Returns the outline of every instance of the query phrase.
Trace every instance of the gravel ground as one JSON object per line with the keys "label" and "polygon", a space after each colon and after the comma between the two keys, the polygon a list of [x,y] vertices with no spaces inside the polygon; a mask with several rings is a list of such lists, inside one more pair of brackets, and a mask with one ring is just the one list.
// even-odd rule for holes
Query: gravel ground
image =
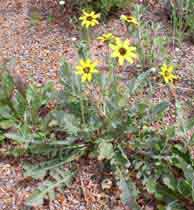
{"label": "gravel ground", "polygon": [[[16,60],[14,71],[27,80],[32,76],[37,83],[42,84],[51,79],[58,87],[58,75],[59,65],[61,58],[66,57],[69,62],[74,64],[76,56],[72,38],[79,37],[74,26],[69,24],[67,20],[69,16],[61,17],[50,22],[44,11],[44,4],[37,1],[33,4],[28,0],[5,0],[0,2],[0,63],[3,63],[12,58]],[[97,181],[91,178],[97,173],[98,167],[94,160],[81,167],[79,174],[71,188],[67,189],[63,194],[59,194],[57,199],[41,208],[34,208],[34,210],[110,210],[120,210],[124,209],[117,198],[117,192],[113,193],[115,189],[111,189],[111,193],[107,194],[101,190],[100,185]],[[5,159],[1,159],[0,164],[0,210],[12,210],[10,209],[22,210],[29,209],[24,206],[24,202],[31,192],[39,183],[31,180],[27,180],[23,177],[22,172],[21,160]],[[191,66],[194,64],[194,46],[189,43],[183,43],[181,47],[175,50],[174,58],[179,65],[177,71],[180,78],[176,85],[181,88],[177,91],[179,99],[183,101],[190,100],[193,95],[194,88],[193,84],[194,74],[194,67]],[[112,19],[107,23],[106,27],[101,26],[96,29],[95,34],[100,34],[101,32],[108,31],[116,30],[117,35],[125,35],[125,29],[116,20]],[[106,50],[106,47],[94,41],[92,51],[94,57],[102,58]],[[157,93],[157,101],[166,94],[164,88],[160,88]],[[34,9],[36,5],[41,7],[40,12]],[[52,4],[49,4],[50,7],[52,11]]]}
{"label": "gravel ground", "polygon": [[[18,1],[10,1],[0,1],[0,14],[1,12],[0,21],[1,28],[0,35],[0,61],[1,63],[11,58],[15,58],[16,62],[15,68],[15,72],[21,74],[25,79],[32,75],[37,82],[42,83],[48,80],[56,81],[58,75],[59,65],[60,60],[64,55],[70,62],[74,55],[71,45],[70,40],[71,38],[65,28],[60,27],[56,22],[49,26],[47,19],[43,17],[42,11],[36,14],[32,14],[33,17],[28,16],[31,14],[30,8],[31,4],[26,1],[19,1],[23,4],[15,3]],[[33,18],[39,20],[32,25]],[[16,6],[19,4],[21,6]],[[26,9],[27,6],[29,9]]]}

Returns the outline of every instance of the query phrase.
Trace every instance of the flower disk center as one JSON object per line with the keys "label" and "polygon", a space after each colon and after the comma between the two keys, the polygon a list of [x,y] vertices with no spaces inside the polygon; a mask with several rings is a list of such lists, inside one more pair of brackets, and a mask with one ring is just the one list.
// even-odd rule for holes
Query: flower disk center
{"label": "flower disk center", "polygon": [[124,48],[120,48],[119,51],[120,55],[124,56],[126,54],[127,50]]}
{"label": "flower disk center", "polygon": [[90,73],[90,68],[89,67],[85,67],[83,70],[85,74],[86,72],[86,74]]}
{"label": "flower disk center", "polygon": [[87,19],[87,21],[92,21],[93,19],[93,17],[92,16],[88,16]]}
{"label": "flower disk center", "polygon": [[170,75],[171,74],[167,71],[165,71],[164,75],[166,76],[164,77],[169,77]]}

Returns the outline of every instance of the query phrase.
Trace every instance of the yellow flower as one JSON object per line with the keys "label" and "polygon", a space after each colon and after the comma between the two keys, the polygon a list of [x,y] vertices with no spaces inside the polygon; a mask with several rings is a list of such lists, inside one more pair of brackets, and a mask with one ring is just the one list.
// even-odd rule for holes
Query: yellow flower
{"label": "yellow flower", "polygon": [[111,33],[107,33],[103,34],[103,35],[98,37],[97,40],[104,42],[109,42],[115,39],[115,36]]}
{"label": "yellow flower", "polygon": [[121,20],[127,23],[130,23],[136,26],[140,25],[139,24],[139,23],[135,17],[131,16],[121,15],[120,18]]}
{"label": "yellow flower", "polygon": [[93,62],[89,59],[84,59],[86,60],[81,59],[80,61],[80,65],[78,66],[76,66],[77,72],[76,70],[76,74],[81,75],[81,78],[82,82],[89,81],[93,80],[92,79],[92,76],[93,74],[98,72],[96,68],[97,63],[95,62]]}
{"label": "yellow flower", "polygon": [[174,66],[172,65],[168,66],[165,64],[163,64],[161,68],[161,72],[160,73],[163,77],[165,82],[168,84],[168,83],[172,83],[174,79],[178,78],[177,77],[177,76],[173,74]]}
{"label": "yellow flower", "polygon": [[137,57],[136,51],[136,47],[132,46],[129,45],[129,41],[127,40],[123,41],[119,38],[116,38],[115,42],[114,44],[110,44],[110,48],[114,51],[113,52],[111,56],[117,58],[118,58],[119,65],[123,65],[125,60],[127,60],[131,65]]}
{"label": "yellow flower", "polygon": [[93,27],[98,24],[99,24],[98,19],[100,18],[100,14],[98,13],[93,12],[95,11],[87,12],[83,10],[83,14],[79,19],[83,22],[81,23],[83,27],[84,25],[86,28]]}

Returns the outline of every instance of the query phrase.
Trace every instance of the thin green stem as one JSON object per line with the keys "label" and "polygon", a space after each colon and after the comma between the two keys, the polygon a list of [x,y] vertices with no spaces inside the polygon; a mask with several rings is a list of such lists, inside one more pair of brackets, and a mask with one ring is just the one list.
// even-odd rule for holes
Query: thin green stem
{"label": "thin green stem", "polygon": [[86,36],[89,49],[90,47],[91,39],[90,34],[90,30],[88,29],[86,29]]}
{"label": "thin green stem", "polygon": [[80,104],[81,114],[82,122],[85,128],[86,121],[85,120],[85,115],[84,104],[83,97],[80,97]]}

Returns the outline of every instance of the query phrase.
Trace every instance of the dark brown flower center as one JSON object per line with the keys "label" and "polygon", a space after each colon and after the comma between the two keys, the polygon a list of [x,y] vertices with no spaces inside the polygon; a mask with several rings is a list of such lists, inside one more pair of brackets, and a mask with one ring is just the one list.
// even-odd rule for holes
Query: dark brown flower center
{"label": "dark brown flower center", "polygon": [[86,74],[90,73],[90,68],[89,67],[85,67],[83,70],[85,74],[86,72]]}
{"label": "dark brown flower center", "polygon": [[88,16],[87,19],[88,21],[92,21],[93,19],[93,17],[92,16]]}
{"label": "dark brown flower center", "polygon": [[167,77],[170,76],[170,73],[167,71],[166,70],[164,74],[166,78]]}
{"label": "dark brown flower center", "polygon": [[124,48],[120,48],[119,51],[120,55],[122,55],[122,56],[126,54],[127,50]]}

